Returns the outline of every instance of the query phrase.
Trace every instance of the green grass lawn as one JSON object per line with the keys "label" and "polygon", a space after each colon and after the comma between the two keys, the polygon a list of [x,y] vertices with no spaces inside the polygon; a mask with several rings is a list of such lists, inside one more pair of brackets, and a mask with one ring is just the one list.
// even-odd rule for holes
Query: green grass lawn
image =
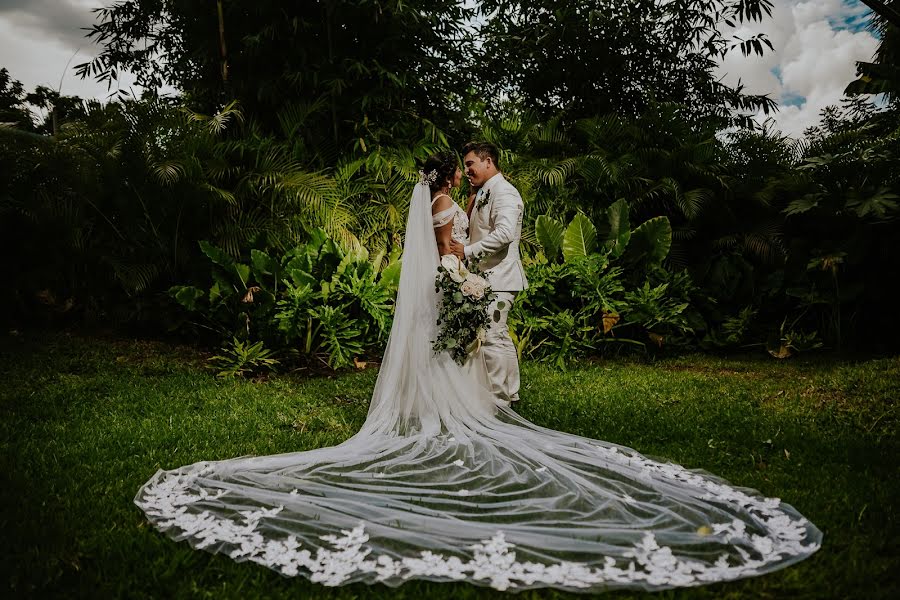
{"label": "green grass lawn", "polygon": [[[29,334],[0,338],[0,530],[0,593],[3,597],[292,598],[490,598],[510,595],[470,585],[411,582],[395,589],[379,585],[324,588],[300,578],[288,579],[253,563],[238,563],[170,541],[147,524],[132,500],[138,487],[159,468],[172,468],[195,461],[286,452],[334,444],[350,436],[363,423],[376,373],[374,369],[325,377],[298,373],[256,381],[219,381],[203,368],[203,356],[194,350],[154,342]],[[900,598],[900,531],[897,520],[900,485],[897,400],[900,392],[900,357],[853,361],[806,356],[781,362],[763,356],[732,358],[691,355],[657,361],[617,360],[590,364],[562,373],[540,364],[524,364],[521,414],[540,425],[614,442],[694,468],[701,468],[794,505],[824,531],[823,549],[806,561],[773,574],[737,582],[652,594],[612,592],[604,598]],[[516,594],[516,598],[580,598],[584,596],[541,590]]]}

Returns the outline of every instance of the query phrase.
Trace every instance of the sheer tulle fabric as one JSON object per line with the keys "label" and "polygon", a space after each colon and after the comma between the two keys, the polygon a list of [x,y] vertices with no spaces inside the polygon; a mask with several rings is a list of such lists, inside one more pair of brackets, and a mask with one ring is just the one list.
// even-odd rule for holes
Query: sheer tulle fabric
{"label": "sheer tulle fabric", "polygon": [[288,576],[301,575],[326,585],[381,582],[393,586],[413,578],[441,581],[464,581],[510,590],[550,586],[566,590],[595,591],[618,588],[656,589],[694,585],[762,574],[801,560],[820,548],[821,532],[789,505],[734,486],[707,473],[645,458],[631,449],[540,427],[493,401],[476,376],[467,375],[446,354],[435,357],[430,346],[436,332],[437,300],[433,284],[439,259],[433,234],[428,186],[418,184],[411,201],[395,318],[366,421],[357,435],[337,446],[302,452],[200,463],[157,473],[138,491],[135,502],[158,529],[195,547],[259,563]]}

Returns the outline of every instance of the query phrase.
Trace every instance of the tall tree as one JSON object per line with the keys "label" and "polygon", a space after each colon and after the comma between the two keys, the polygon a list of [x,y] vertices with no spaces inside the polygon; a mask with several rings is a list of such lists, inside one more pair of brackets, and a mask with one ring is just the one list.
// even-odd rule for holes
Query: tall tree
{"label": "tall tree", "polygon": [[21,81],[13,80],[7,68],[0,68],[0,123],[21,129],[32,130],[34,126],[32,121],[32,117],[26,105],[26,95]]}
{"label": "tall tree", "polygon": [[93,61],[77,66],[81,75],[112,81],[125,69],[135,72],[138,84],[155,89],[166,82],[182,90],[193,104],[210,111],[232,99],[238,99],[246,112],[274,130],[278,124],[274,113],[288,104],[321,111],[317,126],[336,145],[367,136],[373,124],[389,128],[420,118],[446,126],[462,121],[460,90],[465,90],[466,23],[475,13],[460,0],[321,0],[298,3],[276,0],[196,2],[169,0],[121,0],[97,11],[99,19],[87,35],[104,47]]}
{"label": "tall tree", "polygon": [[37,123],[37,131],[55,135],[59,133],[60,127],[64,124],[87,116],[87,105],[97,101],[86,102],[79,97],[62,95],[55,90],[45,86],[37,86],[34,91],[26,95],[26,102],[45,112],[42,120]]}
{"label": "tall tree", "polygon": [[562,3],[552,0],[484,0],[480,8],[487,18],[481,32],[485,39],[478,69],[488,94],[507,93],[550,116],[564,109],[573,120],[612,112],[625,116],[638,116],[651,101],[683,103],[698,117],[749,124],[751,114],[760,109],[767,113],[775,108],[775,102],[766,95],[746,95],[741,85],[730,87],[717,80],[714,73],[718,58],[737,47],[745,54],[762,54],[772,44],[762,35],[728,39],[721,32],[722,26],[745,21],[759,21],[771,12],[771,0],[578,0]]}

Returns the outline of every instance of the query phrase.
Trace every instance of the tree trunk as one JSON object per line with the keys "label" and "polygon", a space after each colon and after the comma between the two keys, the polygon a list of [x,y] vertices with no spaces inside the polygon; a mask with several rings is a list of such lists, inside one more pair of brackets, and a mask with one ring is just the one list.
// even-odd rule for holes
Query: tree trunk
{"label": "tree trunk", "polygon": [[222,0],[217,0],[219,38],[221,65],[221,73],[223,83],[227,83],[228,75],[228,71],[227,54],[225,38],[223,7]]}

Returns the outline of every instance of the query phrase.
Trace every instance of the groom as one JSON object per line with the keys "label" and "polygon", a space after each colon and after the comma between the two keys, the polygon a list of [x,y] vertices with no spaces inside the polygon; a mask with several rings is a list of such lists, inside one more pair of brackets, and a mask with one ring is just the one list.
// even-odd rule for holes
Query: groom
{"label": "groom", "polygon": [[[484,258],[481,265],[487,273],[490,284],[496,296],[488,310],[491,320],[482,349],[493,391],[499,399],[509,402],[517,402],[520,383],[519,367],[515,348],[510,338],[507,319],[517,292],[528,288],[519,253],[519,243],[525,206],[518,190],[504,178],[499,169],[499,149],[491,142],[471,142],[463,148],[463,159],[467,177],[472,187],[478,189],[471,212],[469,230],[470,244],[465,246],[455,241],[451,243],[451,251],[462,260],[474,257]],[[499,321],[494,317],[499,313]]]}

